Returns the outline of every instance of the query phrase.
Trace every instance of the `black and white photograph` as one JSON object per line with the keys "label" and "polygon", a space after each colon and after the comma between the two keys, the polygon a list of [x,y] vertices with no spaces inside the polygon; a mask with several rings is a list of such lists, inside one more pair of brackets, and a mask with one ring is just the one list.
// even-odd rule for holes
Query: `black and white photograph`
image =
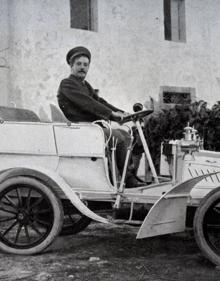
{"label": "black and white photograph", "polygon": [[0,0],[0,263],[0,281],[212,281],[220,281],[220,117],[220,0]]}

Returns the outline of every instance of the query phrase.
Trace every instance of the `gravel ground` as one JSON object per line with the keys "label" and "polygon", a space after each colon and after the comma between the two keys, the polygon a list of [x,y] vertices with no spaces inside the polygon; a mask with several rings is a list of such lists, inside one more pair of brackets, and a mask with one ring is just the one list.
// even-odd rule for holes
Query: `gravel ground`
{"label": "gravel ground", "polygon": [[184,280],[193,281],[219,281],[220,269],[215,267],[202,256],[196,244],[192,235],[188,233],[162,236],[141,240],[136,240],[135,235],[138,229],[125,226],[109,226],[93,223],[84,231],[74,236],[59,237],[50,248],[42,254],[33,256],[17,256],[0,253],[0,280],[11,281],[25,280],[30,281],[105,281],[113,280],[122,281],[180,281]]}

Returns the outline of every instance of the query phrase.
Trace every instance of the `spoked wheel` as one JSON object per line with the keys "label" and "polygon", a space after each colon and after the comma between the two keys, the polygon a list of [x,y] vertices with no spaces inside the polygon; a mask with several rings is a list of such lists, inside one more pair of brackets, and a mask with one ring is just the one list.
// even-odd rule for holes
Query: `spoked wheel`
{"label": "spoked wheel", "polygon": [[91,219],[81,214],[71,214],[73,215],[68,215],[68,217],[65,217],[63,227],[60,233],[61,236],[76,234],[82,231],[91,223]]}
{"label": "spoked wheel", "polygon": [[196,241],[202,252],[211,262],[217,265],[220,265],[220,186],[210,192],[207,196],[203,198],[196,212],[194,220],[194,230]]}
{"label": "spoked wheel", "polygon": [[82,231],[90,224],[92,220],[88,217],[79,212],[69,201],[65,200],[63,200],[62,203],[64,207],[64,215],[65,213],[63,225],[62,229],[60,233],[61,236],[69,235],[73,235],[78,233]]}
{"label": "spoked wheel", "polygon": [[26,177],[20,177],[11,178],[7,180],[0,185],[0,249],[6,252],[16,254],[35,254],[41,252],[51,244],[62,228],[63,218],[63,211],[61,203],[59,199],[52,190],[42,183],[35,179]]}

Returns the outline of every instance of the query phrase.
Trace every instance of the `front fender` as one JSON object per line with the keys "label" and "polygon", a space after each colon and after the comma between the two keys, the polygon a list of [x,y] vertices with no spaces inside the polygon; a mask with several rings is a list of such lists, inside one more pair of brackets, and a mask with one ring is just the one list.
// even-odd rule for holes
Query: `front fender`
{"label": "front fender", "polygon": [[141,226],[139,230],[137,235],[137,239],[172,233],[183,232],[185,229],[186,214],[187,200],[191,191],[196,184],[205,178],[210,176],[215,175],[220,172],[215,172],[193,178],[176,185],[170,190],[160,197],[160,199],[153,205]]}
{"label": "front fender", "polygon": [[29,176],[44,182],[49,188],[53,188],[53,186],[55,186],[59,188],[79,211],[86,216],[96,221],[98,221],[104,223],[109,223],[109,221],[93,212],[81,201],[77,195],[72,189],[66,182],[65,180],[56,173],[55,172],[48,169],[43,168],[39,167],[33,167],[33,165],[31,169],[27,167],[17,168],[18,167],[8,169],[0,172],[0,184],[6,180],[13,177],[20,176]]}

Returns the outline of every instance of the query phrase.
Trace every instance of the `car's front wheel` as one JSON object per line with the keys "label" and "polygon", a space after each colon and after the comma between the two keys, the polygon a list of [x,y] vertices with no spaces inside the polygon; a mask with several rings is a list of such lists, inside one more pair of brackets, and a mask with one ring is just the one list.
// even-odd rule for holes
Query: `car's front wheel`
{"label": "car's front wheel", "polygon": [[41,182],[31,177],[18,176],[16,177],[10,178],[0,184],[0,249],[8,253],[28,255],[29,254],[35,254],[40,252],[47,248],[53,241],[62,229],[63,219],[63,208],[60,200],[50,188]]}
{"label": "car's front wheel", "polygon": [[206,195],[202,200],[199,207],[197,208],[194,219],[194,232],[196,241],[203,254],[213,263],[220,266],[220,186]]}

